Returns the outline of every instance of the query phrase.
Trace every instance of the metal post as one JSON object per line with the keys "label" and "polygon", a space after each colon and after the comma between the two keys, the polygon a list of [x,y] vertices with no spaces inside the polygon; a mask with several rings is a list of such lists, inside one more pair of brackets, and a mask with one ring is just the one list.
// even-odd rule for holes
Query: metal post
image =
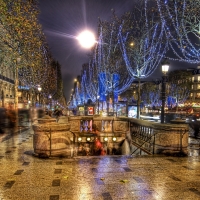
{"label": "metal post", "polygon": [[140,77],[138,77],[138,94],[137,107],[137,119],[140,119],[140,105],[141,101],[140,92]]}
{"label": "metal post", "polygon": [[166,75],[162,76],[162,95],[161,93],[162,100],[161,115],[161,123],[164,123],[165,107],[165,103],[166,95],[166,76],[164,76]]}
{"label": "metal post", "polygon": [[39,108],[40,106],[40,91],[39,93]]}
{"label": "metal post", "polygon": [[113,117],[114,115],[114,92],[113,85],[112,83],[112,87],[113,99],[112,103],[113,111]]}
{"label": "metal post", "polygon": [[15,109],[17,115],[18,107],[18,67],[16,63],[15,72],[15,80],[14,84],[15,92]]}
{"label": "metal post", "polygon": [[52,146],[51,148],[52,145],[51,144],[52,140],[51,142],[52,138],[51,129],[50,127],[50,155],[51,157],[51,153],[52,149],[51,150]]}
{"label": "metal post", "polygon": [[20,61],[20,58],[17,58],[16,64],[15,67],[15,76],[14,87],[15,97],[14,101],[15,105],[15,109],[16,119],[17,119],[15,123],[15,128],[18,128],[18,122],[19,124],[18,117],[18,87],[19,83],[18,76],[18,65]]}
{"label": "metal post", "polygon": [[182,132],[182,128],[180,131],[180,154],[184,153],[183,152],[182,147],[182,136],[183,138]]}
{"label": "metal post", "polygon": [[98,99],[98,115],[99,113],[99,97]]}
{"label": "metal post", "polygon": [[153,144],[153,156],[155,153],[155,135],[154,133]]}
{"label": "metal post", "polygon": [[106,95],[107,107],[107,116],[109,116],[109,104],[110,94],[108,93],[107,97]]}

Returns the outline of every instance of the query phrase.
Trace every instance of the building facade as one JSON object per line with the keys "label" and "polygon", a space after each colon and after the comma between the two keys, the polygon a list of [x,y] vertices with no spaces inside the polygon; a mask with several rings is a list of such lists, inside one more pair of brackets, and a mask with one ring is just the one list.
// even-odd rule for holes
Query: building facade
{"label": "building facade", "polygon": [[14,104],[14,95],[15,97],[14,90],[14,72],[11,72],[13,71],[6,69],[8,70],[2,70],[2,72],[0,74],[0,84],[1,88],[0,93],[0,106],[3,107],[7,107],[11,104]]}
{"label": "building facade", "polygon": [[191,100],[198,103],[199,101],[200,103],[200,66],[198,66],[196,70],[195,68],[192,72],[192,83],[193,83],[192,85],[190,97]]}

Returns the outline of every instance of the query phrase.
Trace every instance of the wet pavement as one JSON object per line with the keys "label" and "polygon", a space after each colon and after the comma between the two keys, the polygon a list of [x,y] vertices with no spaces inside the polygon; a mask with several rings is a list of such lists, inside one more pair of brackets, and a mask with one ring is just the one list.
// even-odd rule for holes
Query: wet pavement
{"label": "wet pavement", "polygon": [[178,199],[191,200],[195,200],[200,199],[200,168],[199,145],[200,139],[196,139],[190,138],[190,152],[188,157],[152,156],[137,156],[133,157],[121,156],[90,156],[70,158],[55,158],[43,159],[32,156],[33,150],[32,142],[33,138],[33,133],[31,129],[10,135],[6,140],[0,140],[0,200],[119,200],[123,199],[130,200],[174,200]]}

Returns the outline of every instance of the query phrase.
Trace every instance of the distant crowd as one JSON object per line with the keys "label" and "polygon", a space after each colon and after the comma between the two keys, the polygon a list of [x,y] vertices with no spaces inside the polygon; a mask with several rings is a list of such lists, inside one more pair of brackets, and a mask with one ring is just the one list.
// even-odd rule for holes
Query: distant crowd
{"label": "distant crowd", "polygon": [[24,126],[27,122],[31,122],[34,123],[37,118],[40,118],[44,116],[44,115],[48,115],[51,117],[56,118],[57,122],[59,118],[59,117],[67,114],[66,113],[66,112],[59,108],[54,109],[56,110],[46,109],[47,110],[41,109],[32,108],[30,109],[19,109],[17,114],[13,105],[14,104],[10,104],[7,108],[4,107],[0,107],[0,134],[2,134],[5,132],[6,128],[13,129],[18,127],[16,126]]}

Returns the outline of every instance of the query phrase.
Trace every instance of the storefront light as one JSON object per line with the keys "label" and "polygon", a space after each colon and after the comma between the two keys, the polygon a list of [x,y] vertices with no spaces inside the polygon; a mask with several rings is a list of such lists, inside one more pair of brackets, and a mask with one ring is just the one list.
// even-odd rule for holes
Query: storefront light
{"label": "storefront light", "polygon": [[113,138],[114,143],[117,139],[116,137],[113,137]]}
{"label": "storefront light", "polygon": [[92,139],[89,137],[87,137],[86,140],[89,141]]}
{"label": "storefront light", "polygon": [[78,137],[78,141],[81,142],[82,140],[82,138],[80,137]]}
{"label": "storefront light", "polygon": [[107,136],[106,138],[105,136],[104,141],[107,142],[108,140]]}

